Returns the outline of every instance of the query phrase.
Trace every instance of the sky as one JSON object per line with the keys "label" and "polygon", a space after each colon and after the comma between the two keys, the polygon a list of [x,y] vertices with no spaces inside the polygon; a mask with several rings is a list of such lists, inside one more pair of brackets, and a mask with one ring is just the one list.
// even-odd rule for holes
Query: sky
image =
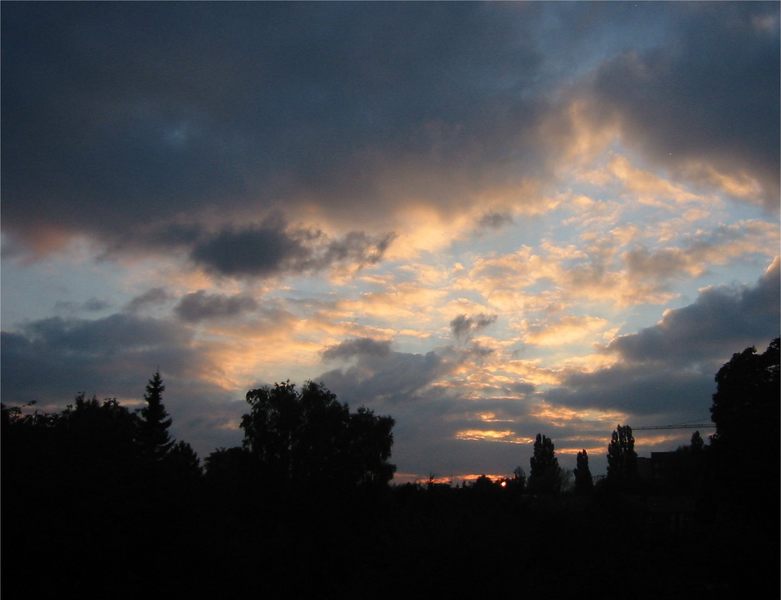
{"label": "sky", "polygon": [[[321,382],[353,409],[364,406],[395,419],[393,456],[398,480],[510,473],[518,464],[527,471],[535,434],[552,437],[561,466],[574,469],[576,451],[587,449],[593,473],[603,473],[609,436],[619,423],[641,426],[708,422],[715,372],[735,353],[754,345],[761,352],[779,332],[779,3],[26,3],[2,2],[2,402],[56,410],[83,392],[138,407],[148,378],[159,368],[175,437],[189,441],[202,457],[218,447],[240,445],[246,391],[283,380]],[[641,456],[686,444],[692,431],[685,430],[636,431],[636,449]]]}

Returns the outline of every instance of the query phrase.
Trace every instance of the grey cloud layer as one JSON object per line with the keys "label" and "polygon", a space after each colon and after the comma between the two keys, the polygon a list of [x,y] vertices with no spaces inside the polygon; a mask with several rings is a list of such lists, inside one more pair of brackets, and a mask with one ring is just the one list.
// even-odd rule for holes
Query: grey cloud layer
{"label": "grey cloud layer", "polygon": [[566,378],[563,385],[546,393],[546,397],[553,402],[579,408],[586,407],[616,409],[644,417],[667,418],[671,423],[707,417],[715,387],[713,381],[716,371],[732,354],[752,345],[762,349],[777,334],[781,323],[781,303],[779,299],[779,262],[777,258],[756,285],[738,288],[724,286],[704,289],[694,303],[683,308],[666,312],[660,322],[635,334],[618,337],[605,350],[618,353],[623,361],[615,366],[591,373],[575,373]]}
{"label": "grey cloud layer", "polygon": [[638,333],[617,338],[608,346],[608,350],[620,353],[622,357],[630,361],[660,361],[672,364],[689,363],[723,357],[725,350],[730,349],[736,352],[747,346],[768,341],[778,332],[781,312],[781,302],[779,298],[779,261],[777,258],[755,286],[743,288],[717,287],[704,290],[694,303],[683,308],[667,312],[657,325],[642,330]]}
{"label": "grey cloud layer", "polygon": [[317,378],[338,395],[343,400],[355,405],[377,406],[397,403],[415,399],[420,391],[452,368],[440,355],[433,351],[423,354],[392,352],[382,353],[377,346],[360,348],[358,355],[353,349],[352,354],[358,357],[357,363],[344,369],[336,369],[323,373]]}
{"label": "grey cloud layer", "polygon": [[[48,229],[86,232],[111,243],[146,233],[150,223],[172,223],[183,216],[200,219],[217,202],[223,214],[284,210],[290,212],[312,202],[336,220],[381,224],[406,196],[450,212],[477,200],[477,190],[543,177],[566,141],[542,136],[536,124],[559,110],[551,100],[562,85],[575,85],[588,69],[603,63],[587,87],[606,119],[618,114],[633,143],[671,168],[692,157],[745,170],[768,186],[778,179],[778,31],[758,31],[751,23],[778,12],[777,5],[650,5],[633,12],[624,6],[441,4],[8,4],[2,23],[3,228],[29,239]],[[193,250],[193,256],[219,271],[266,272],[277,263],[225,261],[222,252],[242,240],[260,244],[251,231],[227,231]],[[297,243],[278,234],[263,245],[270,256],[296,258]],[[484,225],[500,225],[503,218],[488,217]],[[555,48],[550,39],[567,40]]]}
{"label": "grey cloud layer", "polygon": [[[626,51],[599,67],[593,87],[596,105],[605,117],[611,114],[619,117],[631,143],[673,171],[685,172],[691,161],[706,163],[734,176],[746,172],[763,184],[765,205],[777,212],[779,191],[779,8],[777,4],[726,3],[691,5],[674,9],[679,18],[672,22],[669,43],[642,52]],[[701,179],[708,180],[707,173],[700,173]]]}
{"label": "grey cloud layer", "polygon": [[7,224],[15,228],[31,228],[46,214],[49,222],[110,236],[132,223],[170,218],[218,202],[225,208],[249,203],[265,208],[306,195],[337,210],[378,212],[377,173],[402,164],[442,170],[465,158],[486,129],[506,124],[483,122],[491,112],[472,108],[482,95],[500,91],[496,79],[523,65],[507,82],[517,87],[530,77],[539,59],[502,10],[492,12],[479,6],[241,5],[216,5],[12,6],[3,15],[3,69],[7,92],[3,97],[4,198]]}
{"label": "grey cloud layer", "polygon": [[107,393],[119,395],[127,391],[129,386],[139,386],[158,365],[164,365],[174,373],[192,373],[202,363],[189,347],[190,334],[173,323],[157,319],[137,317],[129,314],[115,314],[105,318],[93,320],[50,318],[29,323],[20,332],[2,332],[2,375],[3,401],[12,403],[33,400],[69,400],[79,391],[103,390]]}
{"label": "grey cloud layer", "polygon": [[380,260],[395,236],[391,234],[370,236],[362,232],[350,232],[341,239],[331,240],[319,231],[287,229],[285,223],[278,220],[266,220],[263,224],[236,229],[225,229],[212,236],[207,236],[195,243],[191,253],[192,260],[217,274],[238,277],[265,277],[284,272],[295,273],[318,271],[340,263],[361,266],[375,263]]}
{"label": "grey cloud layer", "polygon": [[141,311],[149,307],[163,304],[170,299],[169,293],[164,289],[160,287],[155,287],[131,299],[124,308],[128,312],[133,313]]}
{"label": "grey cloud layer", "polygon": [[183,320],[189,322],[195,322],[212,319],[233,317],[257,308],[258,304],[252,297],[240,295],[230,296],[219,294],[208,294],[203,289],[199,291],[185,295],[175,307],[174,312]]}
{"label": "grey cloud layer", "polygon": [[473,334],[495,322],[498,315],[491,315],[479,314],[472,317],[462,314],[454,318],[450,323],[451,330],[456,339],[466,340],[470,338]]}
{"label": "grey cloud layer", "polygon": [[91,298],[82,303],[76,303],[65,301],[59,301],[55,303],[54,312],[69,314],[76,314],[81,312],[92,313],[98,313],[110,308],[111,308],[111,304],[107,301],[97,298]]}
{"label": "grey cloud layer", "polygon": [[324,360],[328,360],[349,359],[356,356],[377,356],[382,357],[390,354],[390,341],[376,340],[369,338],[356,338],[346,340],[336,345],[326,348],[322,353]]}

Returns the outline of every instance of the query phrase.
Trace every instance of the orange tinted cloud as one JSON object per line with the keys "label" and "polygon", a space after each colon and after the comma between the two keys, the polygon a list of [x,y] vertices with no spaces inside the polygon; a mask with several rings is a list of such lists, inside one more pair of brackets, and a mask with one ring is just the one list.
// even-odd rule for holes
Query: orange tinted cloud
{"label": "orange tinted cloud", "polygon": [[609,320],[599,317],[566,315],[554,321],[530,323],[525,322],[521,323],[523,339],[525,343],[541,346],[555,346],[570,345],[580,341],[594,339],[595,335],[604,330],[610,325]]}
{"label": "orange tinted cloud", "polygon": [[593,424],[616,423],[626,421],[627,415],[619,411],[592,409],[574,409],[561,406],[555,406],[543,401],[531,410],[531,415],[535,417],[549,422],[556,427],[562,427],[574,424]]}
{"label": "orange tinted cloud", "polygon": [[534,442],[534,438],[518,436],[511,430],[491,430],[469,429],[458,431],[455,435],[455,439],[467,441],[478,441],[499,442],[515,444],[530,444]]}

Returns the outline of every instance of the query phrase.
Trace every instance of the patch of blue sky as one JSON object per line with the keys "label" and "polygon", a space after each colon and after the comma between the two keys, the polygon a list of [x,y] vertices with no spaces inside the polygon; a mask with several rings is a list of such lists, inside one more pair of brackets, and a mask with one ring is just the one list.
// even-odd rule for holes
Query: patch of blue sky
{"label": "patch of blue sky", "polygon": [[659,5],[644,2],[603,4],[586,2],[566,4],[558,3],[543,3],[539,5],[542,15],[536,30],[538,34],[537,41],[546,64],[545,72],[553,79],[560,81],[564,79],[574,80],[586,73],[595,69],[605,60],[629,49],[640,52],[660,46],[664,43],[670,19],[669,11],[659,11]]}
{"label": "patch of blue sky", "polygon": [[[122,281],[126,273],[115,264],[83,257],[79,249],[71,249],[33,262],[10,260],[4,261],[2,271],[2,303],[1,314],[3,330],[12,330],[26,322],[50,317],[66,306],[78,307],[87,305],[91,301],[98,300],[108,310],[121,308],[129,299],[123,289]],[[78,315],[84,317],[105,316],[105,311],[91,310],[86,314]]]}

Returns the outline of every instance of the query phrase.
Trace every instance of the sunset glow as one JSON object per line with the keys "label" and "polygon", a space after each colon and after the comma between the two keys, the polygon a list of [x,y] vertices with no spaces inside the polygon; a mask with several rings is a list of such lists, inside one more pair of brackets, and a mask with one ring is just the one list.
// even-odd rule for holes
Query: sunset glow
{"label": "sunset glow", "polygon": [[[424,481],[431,472],[466,481],[485,471],[497,479],[527,465],[536,433],[551,436],[564,468],[574,468],[576,452],[587,448],[595,474],[604,472],[609,433],[619,424],[637,426],[709,421],[715,373],[726,360],[749,345],[763,350],[779,330],[779,4],[644,3],[402,3],[378,4],[153,3],[10,4],[3,6],[2,273],[2,402],[65,406],[81,391],[101,397],[140,398],[150,374],[160,368],[175,437],[190,441],[200,455],[239,444],[246,391],[278,381],[320,381],[353,409],[364,406],[395,419],[393,456],[398,481]],[[691,430],[636,434],[639,455],[686,444]]]}

